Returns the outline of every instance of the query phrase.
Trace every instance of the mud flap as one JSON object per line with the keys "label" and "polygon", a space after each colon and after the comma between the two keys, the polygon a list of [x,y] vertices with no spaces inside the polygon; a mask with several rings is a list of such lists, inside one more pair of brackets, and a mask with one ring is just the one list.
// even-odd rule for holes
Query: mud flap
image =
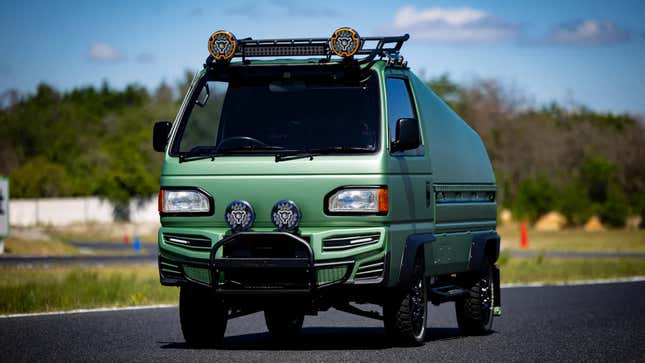
{"label": "mud flap", "polygon": [[502,315],[501,303],[501,299],[500,276],[500,271],[497,265],[494,264],[492,274],[494,288],[493,315],[498,317]]}

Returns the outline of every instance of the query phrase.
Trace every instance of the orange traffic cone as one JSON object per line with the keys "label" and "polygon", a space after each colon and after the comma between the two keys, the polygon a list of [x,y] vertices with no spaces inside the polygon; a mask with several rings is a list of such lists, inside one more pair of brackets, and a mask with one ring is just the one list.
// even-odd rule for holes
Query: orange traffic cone
{"label": "orange traffic cone", "polygon": [[526,222],[521,222],[520,229],[521,227],[521,243],[520,245],[521,249],[528,249],[529,245],[528,234],[527,229]]}

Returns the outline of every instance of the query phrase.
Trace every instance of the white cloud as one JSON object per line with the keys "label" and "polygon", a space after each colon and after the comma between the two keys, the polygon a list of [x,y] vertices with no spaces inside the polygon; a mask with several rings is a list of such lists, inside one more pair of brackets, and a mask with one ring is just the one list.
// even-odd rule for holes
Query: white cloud
{"label": "white cloud", "polygon": [[106,43],[98,42],[93,45],[90,49],[88,55],[91,60],[96,61],[115,61],[120,59],[121,55],[118,50]]}
{"label": "white cloud", "polygon": [[517,36],[521,30],[519,25],[504,21],[487,12],[469,7],[449,8],[434,7],[423,9],[417,9],[412,6],[404,6],[398,10],[395,16],[394,23],[386,28],[390,31],[400,33],[405,32],[409,33],[413,39],[433,42],[460,43],[493,42],[513,38]]}
{"label": "white cloud", "polygon": [[568,45],[601,45],[617,43],[625,41],[629,39],[629,33],[619,27],[614,23],[607,21],[604,22],[592,20],[580,20],[559,25],[548,35],[548,40],[553,43]]}

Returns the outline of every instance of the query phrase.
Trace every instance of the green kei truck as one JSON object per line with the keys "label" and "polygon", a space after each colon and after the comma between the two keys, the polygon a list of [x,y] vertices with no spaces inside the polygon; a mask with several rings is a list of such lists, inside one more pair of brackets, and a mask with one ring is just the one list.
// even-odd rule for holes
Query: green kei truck
{"label": "green kei truck", "polygon": [[214,32],[207,43],[209,53],[202,70],[195,75],[174,122],[156,122],[153,134],[154,150],[164,153],[159,196],[160,219],[158,264],[161,284],[180,287],[180,322],[186,342],[192,346],[210,346],[222,343],[228,319],[262,311],[271,337],[284,343],[297,338],[305,317],[331,308],[384,321],[385,332],[396,344],[423,345],[427,330],[428,302],[436,305],[454,300],[459,328],[465,334],[484,334],[492,330],[493,317],[501,315],[498,260],[500,239],[496,231],[496,182],[489,158],[480,137],[409,69],[399,51],[409,36],[361,37],[352,28],[339,28],[328,38],[242,40],[225,31]]}

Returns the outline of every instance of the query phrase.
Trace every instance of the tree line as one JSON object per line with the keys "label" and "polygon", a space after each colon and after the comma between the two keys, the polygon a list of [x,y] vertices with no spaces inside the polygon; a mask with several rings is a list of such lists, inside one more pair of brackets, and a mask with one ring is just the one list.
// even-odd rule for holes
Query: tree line
{"label": "tree line", "polygon": [[[499,203],[513,211],[516,216],[532,220],[551,210],[561,211],[572,224],[581,224],[592,215],[599,215],[604,222],[616,226],[622,225],[629,214],[645,215],[645,136],[643,124],[630,115],[595,112],[585,107],[566,108],[554,103],[544,107],[533,107],[494,80],[481,80],[467,85],[455,83],[447,74],[427,80],[428,85],[438,94],[482,136],[492,161],[497,178]],[[147,198],[157,192],[161,155],[151,149],[151,129],[155,120],[172,120],[191,78],[187,73],[185,79],[174,87],[164,83],[152,91],[133,84],[120,91],[105,83],[100,87],[84,87],[62,92],[42,83],[33,94],[19,95],[15,92],[5,92],[0,115],[0,175],[10,175],[13,198],[52,197],[97,195],[124,206],[132,198]]]}

